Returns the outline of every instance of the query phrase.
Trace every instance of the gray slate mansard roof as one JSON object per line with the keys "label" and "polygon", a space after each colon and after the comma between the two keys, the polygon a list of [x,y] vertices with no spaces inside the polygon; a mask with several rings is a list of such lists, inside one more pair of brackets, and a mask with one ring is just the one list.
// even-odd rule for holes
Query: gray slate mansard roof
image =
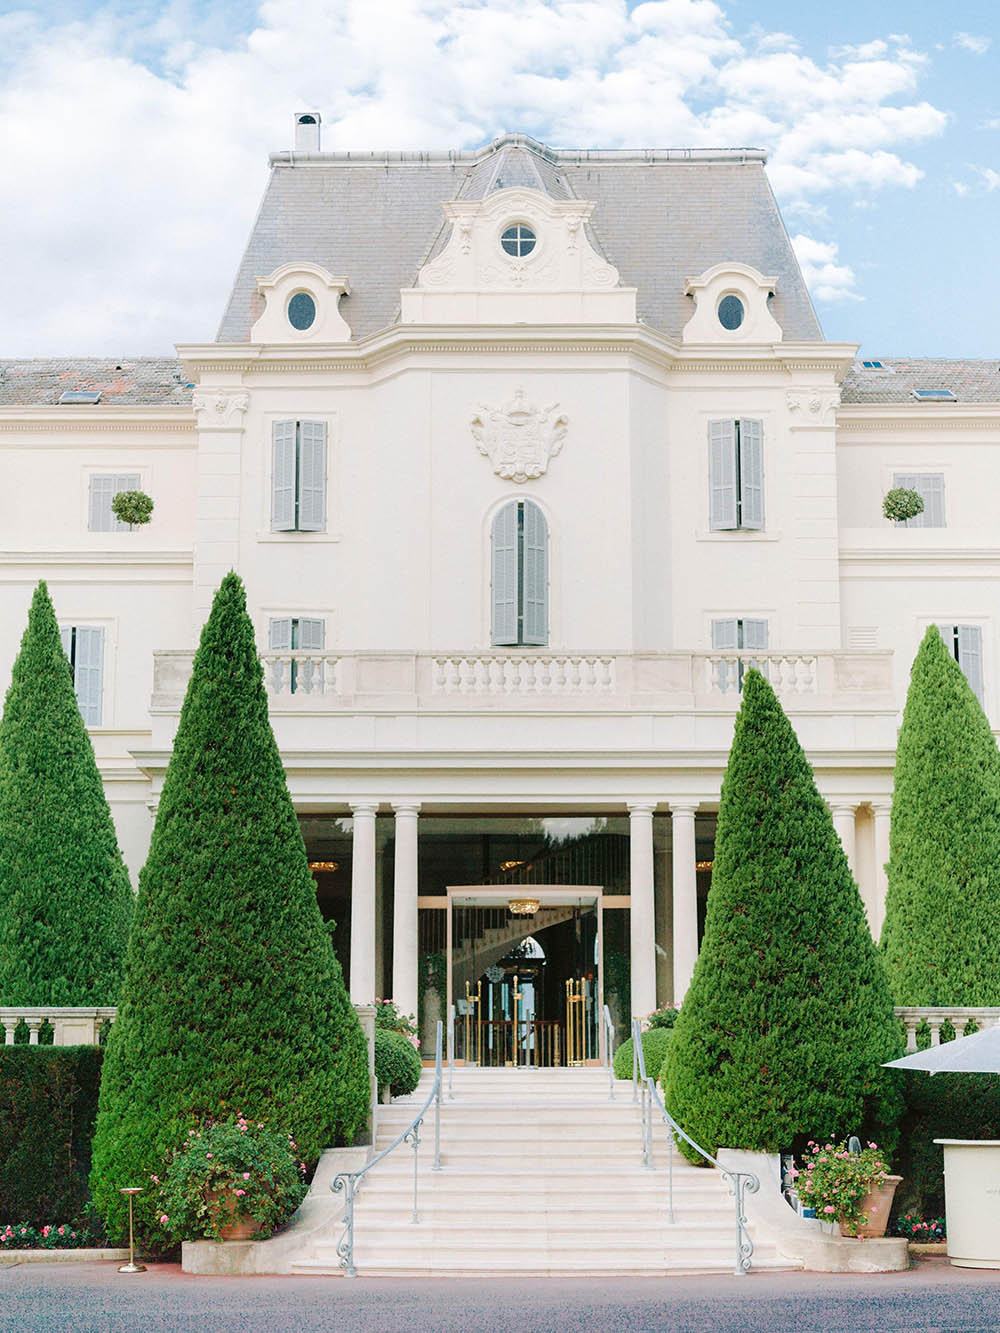
{"label": "gray slate mansard roof", "polygon": [[263,307],[255,282],[287,262],[310,261],[349,279],[352,291],[339,304],[355,338],[366,337],[398,321],[400,288],[413,286],[418,269],[442,246],[447,227],[441,209],[442,201],[481,197],[504,186],[529,185],[559,199],[573,198],[595,202],[590,234],[601,253],[619,269],[622,284],[637,286],[639,318],[654,329],[678,339],[694,308],[684,291],[685,280],[724,260],[747,263],[778,280],[772,311],[788,340],[820,341],[821,330],[764,170],[765,155],[759,150],[553,150],[523,135],[504,135],[481,149],[454,152],[314,153],[283,152],[271,155],[271,177],[218,334],[218,342],[245,342]]}
{"label": "gray slate mansard roof", "polygon": [[[132,358],[43,358],[24,360],[0,360],[0,406],[54,406],[64,392],[100,391],[101,397],[96,407],[186,405],[191,403],[192,392],[178,359],[160,357]],[[60,410],[70,414],[92,411],[91,405],[62,405]]]}
{"label": "gray slate mansard roof", "polygon": [[[950,389],[958,402],[975,403],[1000,403],[1000,360],[952,360],[932,358],[880,358],[882,369],[866,369],[857,361],[845,377],[842,387],[842,402],[846,404],[875,405],[883,404],[916,403],[912,393],[916,389]],[[932,411],[949,403],[926,401],[921,405]]]}

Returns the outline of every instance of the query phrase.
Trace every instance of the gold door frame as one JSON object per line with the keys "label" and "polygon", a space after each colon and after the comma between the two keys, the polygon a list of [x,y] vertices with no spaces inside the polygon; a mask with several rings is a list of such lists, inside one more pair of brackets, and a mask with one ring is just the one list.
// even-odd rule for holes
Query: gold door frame
{"label": "gold door frame", "polygon": [[[604,946],[603,913],[606,908],[622,909],[630,907],[630,895],[605,895],[600,886],[576,885],[465,885],[447,886],[446,895],[418,898],[418,907],[447,911],[446,936],[446,986],[448,1015],[454,1002],[452,964],[454,899],[466,897],[485,900],[474,905],[500,905],[517,896],[536,898],[541,907],[564,906],[595,906],[597,913],[598,994],[597,999],[599,1017],[603,1013],[604,995]],[[605,1024],[598,1020],[599,1046],[597,1064],[607,1060]]]}

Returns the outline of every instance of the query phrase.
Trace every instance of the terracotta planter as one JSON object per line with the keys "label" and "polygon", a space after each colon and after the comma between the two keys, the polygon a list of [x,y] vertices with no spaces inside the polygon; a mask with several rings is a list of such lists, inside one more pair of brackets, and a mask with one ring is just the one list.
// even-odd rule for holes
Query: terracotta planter
{"label": "terracotta planter", "polygon": [[206,1201],[219,1223],[219,1232],[221,1241],[242,1241],[254,1238],[262,1228],[262,1223],[250,1217],[240,1216],[238,1209],[238,1200],[227,1192],[212,1191],[206,1194]]}
{"label": "terracotta planter", "polygon": [[884,1236],[888,1222],[894,1195],[902,1177],[895,1175],[887,1175],[883,1185],[872,1189],[867,1193],[861,1203],[860,1211],[869,1218],[867,1224],[858,1227],[857,1232],[849,1233],[842,1227],[844,1234],[852,1234],[860,1238],[880,1238]]}

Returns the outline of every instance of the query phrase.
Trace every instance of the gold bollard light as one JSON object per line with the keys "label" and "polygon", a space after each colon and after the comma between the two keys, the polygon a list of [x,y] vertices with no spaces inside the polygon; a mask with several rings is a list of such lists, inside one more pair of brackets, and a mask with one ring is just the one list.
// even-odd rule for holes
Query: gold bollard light
{"label": "gold bollard light", "polygon": [[134,1254],[133,1200],[134,1196],[143,1190],[139,1187],[125,1187],[119,1191],[128,1196],[129,1210],[129,1263],[119,1267],[117,1271],[121,1273],[137,1273],[147,1271],[144,1265],[135,1263]]}

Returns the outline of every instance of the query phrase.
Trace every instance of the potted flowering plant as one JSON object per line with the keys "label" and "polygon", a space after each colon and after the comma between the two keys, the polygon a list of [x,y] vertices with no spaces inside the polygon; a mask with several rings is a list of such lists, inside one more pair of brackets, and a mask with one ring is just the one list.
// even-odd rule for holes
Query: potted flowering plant
{"label": "potted flowering plant", "polygon": [[223,1121],[211,1122],[189,1130],[186,1140],[174,1151],[163,1179],[151,1175],[152,1184],[159,1186],[159,1222],[174,1240],[208,1239],[235,1240],[267,1237],[290,1217],[307,1193],[305,1162],[298,1161],[296,1145],[290,1135],[240,1115]]}
{"label": "potted flowering plant", "polygon": [[820,1221],[839,1223],[843,1235],[862,1237],[876,1237],[884,1235],[894,1193],[901,1177],[891,1175],[876,1144],[870,1143],[860,1152],[850,1152],[846,1143],[820,1145],[810,1140],[801,1171],[797,1172],[796,1187],[804,1206],[813,1208]]}

